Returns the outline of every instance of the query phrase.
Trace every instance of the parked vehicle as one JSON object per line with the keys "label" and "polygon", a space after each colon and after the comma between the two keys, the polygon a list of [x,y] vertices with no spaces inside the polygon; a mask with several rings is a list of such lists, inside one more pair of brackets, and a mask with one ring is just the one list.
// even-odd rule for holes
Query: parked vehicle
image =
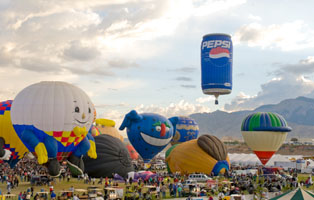
{"label": "parked vehicle", "polygon": [[198,182],[206,182],[207,180],[211,180],[213,179],[209,177],[205,174],[190,174],[188,177],[188,179],[192,179],[197,181]]}
{"label": "parked vehicle", "polygon": [[105,195],[107,198],[105,199],[113,200],[118,199],[122,200],[123,199],[123,195],[124,191],[123,188],[119,187],[105,187],[104,190]]}

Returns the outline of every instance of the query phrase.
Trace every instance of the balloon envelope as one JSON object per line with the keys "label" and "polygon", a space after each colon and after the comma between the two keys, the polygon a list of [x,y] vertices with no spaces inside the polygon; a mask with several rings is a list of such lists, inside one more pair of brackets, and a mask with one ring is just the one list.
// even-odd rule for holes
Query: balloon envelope
{"label": "balloon envelope", "polygon": [[[55,157],[56,152],[58,160],[64,160],[75,151],[86,136],[91,126],[94,119],[94,107],[91,101],[85,92],[76,86],[64,82],[44,81],[28,86],[18,93],[12,104],[11,117],[14,128],[18,135],[26,146],[31,152],[35,152],[34,141],[25,137],[24,131],[28,131],[32,133],[40,143],[44,143],[48,153],[48,158]],[[46,141],[51,139],[57,141],[57,145],[51,147],[51,143]]]}
{"label": "balloon envelope", "polygon": [[12,168],[16,165],[19,160],[23,158],[23,156],[29,151],[19,138],[13,127],[11,120],[11,116],[10,116],[12,100],[8,100],[6,101],[0,102],[0,137],[4,138],[5,143],[4,145],[4,149],[10,150],[12,152],[11,155],[10,160],[4,162],[8,162],[11,168]]}
{"label": "balloon envelope", "polygon": [[120,131],[127,127],[127,134],[130,142],[139,154],[143,159],[146,164],[169,144],[172,138],[173,134],[173,126],[171,122],[166,118],[160,115],[152,113],[145,113],[139,114],[134,110],[125,116],[124,120],[120,127]]}
{"label": "balloon envelope", "polygon": [[95,138],[97,155],[97,159],[92,159],[88,157],[84,156],[85,172],[91,177],[97,177],[95,178],[104,177],[112,177],[112,175],[116,173],[123,177],[126,177],[128,172],[134,171],[131,161],[131,159],[127,149],[123,143],[118,139],[109,135],[103,134],[96,137]]}
{"label": "balloon envelope", "polygon": [[176,122],[175,125],[173,122],[174,128],[174,136],[171,142],[172,145],[188,141],[194,139],[196,139],[199,133],[199,127],[195,120],[189,117],[185,116],[180,116],[178,117],[174,117]]}
{"label": "balloon envelope", "polygon": [[134,148],[131,144],[127,144],[126,146],[130,155],[131,159],[136,160],[140,157],[139,156],[135,149]]}
{"label": "balloon envelope", "polygon": [[292,131],[291,130],[284,118],[280,115],[276,113],[266,112],[260,112],[254,113],[249,115],[243,120],[241,128],[241,132],[244,140],[247,144],[254,152],[263,164],[265,165],[276,151],[277,151],[285,140],[288,132]]}
{"label": "balloon envelope", "polygon": [[172,173],[179,172],[182,174],[198,173],[202,173],[211,174],[212,172],[216,175],[225,170],[229,170],[229,166],[230,164],[226,148],[222,142],[216,137],[207,135],[203,135],[201,138],[195,139],[179,144],[177,144],[170,148],[166,153],[166,160],[168,168]]}
{"label": "balloon envelope", "polygon": [[100,134],[100,133],[97,127],[93,125],[92,125],[89,131],[90,134],[94,137],[101,135]]}
{"label": "balloon envelope", "polygon": [[113,120],[101,118],[97,118],[95,122],[96,122],[96,127],[100,133],[101,134],[105,134],[110,135],[119,139],[120,139],[123,143],[124,139],[123,137],[115,127],[115,122]]}
{"label": "balloon envelope", "polygon": [[213,95],[216,97],[215,104],[218,104],[218,96],[231,93],[232,87],[232,71],[233,49],[231,36],[226,34],[208,34],[203,37],[203,40],[201,46],[201,71],[202,89],[204,94]]}

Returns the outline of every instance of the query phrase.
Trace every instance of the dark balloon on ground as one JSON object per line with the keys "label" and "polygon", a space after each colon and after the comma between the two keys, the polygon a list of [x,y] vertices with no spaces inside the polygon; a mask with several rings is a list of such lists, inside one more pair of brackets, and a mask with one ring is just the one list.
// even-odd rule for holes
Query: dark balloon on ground
{"label": "dark balloon on ground", "polygon": [[134,171],[130,156],[128,150],[122,142],[118,139],[109,135],[103,134],[95,137],[96,148],[97,154],[97,159],[92,159],[86,156],[83,157],[85,168],[85,172],[91,177],[99,178],[101,177],[105,178],[106,177],[112,177],[116,173],[123,177],[127,177],[128,172]]}

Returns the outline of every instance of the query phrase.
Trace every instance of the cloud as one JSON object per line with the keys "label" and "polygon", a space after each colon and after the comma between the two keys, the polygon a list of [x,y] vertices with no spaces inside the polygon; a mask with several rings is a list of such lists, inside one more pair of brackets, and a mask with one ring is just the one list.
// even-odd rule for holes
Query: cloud
{"label": "cloud", "polygon": [[99,56],[101,54],[99,50],[98,49],[94,47],[88,46],[83,45],[80,41],[72,41],[69,47],[65,49],[63,53],[66,58],[75,59],[81,61],[85,61],[92,60]]}
{"label": "cloud", "polygon": [[192,73],[196,71],[198,69],[195,67],[180,67],[182,68],[178,68],[170,71],[174,71],[186,73]]}
{"label": "cloud", "polygon": [[191,114],[196,113],[210,112],[210,109],[208,107],[198,104],[194,104],[187,102],[183,100],[180,100],[180,101],[176,103],[172,103],[165,107],[160,106],[152,104],[153,105],[145,105],[141,104],[134,109],[136,110],[140,113],[149,112],[154,113],[158,113],[162,115],[167,117],[178,116],[186,116]]}
{"label": "cloud", "polygon": [[309,57],[303,60],[296,64],[289,64],[281,66],[280,69],[277,70],[273,73],[278,76],[286,74],[299,75],[311,74],[314,73],[314,56],[309,56]]}
{"label": "cloud", "polygon": [[297,20],[292,22],[280,24],[274,24],[266,26],[255,22],[250,24],[245,25],[239,28],[234,35],[233,40],[235,44],[246,44],[252,47],[258,46],[264,48],[279,48],[283,51],[288,51],[297,50],[314,47],[314,30],[310,28],[307,24],[300,20]]}
{"label": "cloud", "polygon": [[181,87],[190,89],[198,87],[195,85],[180,85]]}
{"label": "cloud", "polygon": [[206,97],[200,97],[196,99],[197,104],[198,103],[202,103],[200,104],[212,101],[216,100],[215,99],[215,97],[213,96],[208,96]]}
{"label": "cloud", "polygon": [[256,21],[260,21],[263,19],[259,16],[253,15],[254,14],[249,14],[248,19]]}
{"label": "cloud", "polygon": [[179,81],[188,81],[186,82],[192,81],[192,79],[188,77],[177,77],[176,80]]}
{"label": "cloud", "polygon": [[74,67],[70,67],[64,68],[70,71],[75,74],[82,75],[89,75],[106,76],[114,76],[115,74],[109,69],[105,67],[91,67],[85,66],[84,70],[83,68]]}
{"label": "cloud", "polygon": [[271,104],[278,103],[285,99],[291,98],[295,98],[299,96],[308,96],[314,93],[314,81],[313,81],[304,77],[314,73],[314,61],[313,57],[308,57],[307,59],[303,60],[296,64],[292,65],[283,65],[272,73],[277,76],[268,82],[261,85],[261,90],[257,94],[252,96],[248,95],[241,91],[229,104],[225,104],[224,109],[230,111],[248,109],[253,109],[259,106],[266,104]]}
{"label": "cloud", "polygon": [[139,67],[139,65],[134,61],[128,60],[121,58],[115,58],[113,59],[112,59],[108,61],[108,65],[111,67],[118,68],[122,69],[135,67]]}

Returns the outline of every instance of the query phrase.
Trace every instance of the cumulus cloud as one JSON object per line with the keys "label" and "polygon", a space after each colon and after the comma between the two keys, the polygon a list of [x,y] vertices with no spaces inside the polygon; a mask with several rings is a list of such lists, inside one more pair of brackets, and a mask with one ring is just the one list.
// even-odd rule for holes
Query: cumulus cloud
{"label": "cumulus cloud", "polygon": [[246,44],[253,47],[255,46],[259,46],[263,48],[279,48],[284,51],[298,50],[308,48],[314,47],[314,30],[309,27],[306,23],[300,20],[281,24],[264,25],[255,22],[243,26],[239,28],[234,35],[233,40],[235,44]]}
{"label": "cumulus cloud", "polygon": [[187,82],[192,81],[192,79],[188,77],[186,77],[180,76],[182,77],[177,77],[176,80],[179,81],[186,81]]}
{"label": "cumulus cloud", "polygon": [[198,87],[195,85],[187,85],[181,84],[183,85],[179,85],[184,88],[192,89]]}
{"label": "cumulus cloud", "polygon": [[85,66],[85,68],[73,67],[69,67],[65,68],[65,69],[70,71],[75,74],[82,75],[90,75],[107,76],[114,76],[114,73],[109,69],[105,67],[91,67]]}
{"label": "cumulus cloud", "polygon": [[195,113],[211,112],[209,111],[211,110],[207,107],[200,104],[189,103],[189,102],[182,100],[180,100],[180,101],[176,103],[172,103],[169,105],[165,107],[160,106],[156,105],[145,105],[141,104],[134,109],[141,113],[142,112],[147,112],[158,113],[164,116],[169,117],[176,116],[189,115]]}
{"label": "cumulus cloud", "polygon": [[110,67],[118,68],[122,68],[122,69],[124,68],[139,67],[139,63],[138,65],[135,61],[127,60],[124,58],[114,58],[110,60],[109,59],[108,63]]}
{"label": "cumulus cloud", "polygon": [[74,59],[82,61],[86,61],[94,59],[100,55],[101,54],[99,50],[97,48],[93,47],[87,46],[83,44],[79,41],[72,41],[70,44],[70,46],[64,50],[64,56],[71,59]]}
{"label": "cumulus cloud", "polygon": [[172,71],[174,71],[186,73],[191,73],[196,71],[198,69],[195,67],[180,67],[182,68],[177,68]]}
{"label": "cumulus cloud", "polygon": [[273,72],[277,76],[266,83],[261,85],[261,90],[256,95],[252,96],[247,95],[243,92],[239,93],[229,104],[225,104],[224,109],[230,111],[246,109],[253,109],[259,106],[266,104],[271,104],[278,103],[285,99],[291,98],[295,98],[299,96],[306,96],[314,94],[314,82],[311,80],[304,77],[314,73],[314,61],[313,57],[309,57],[306,59],[302,60],[298,63],[293,65],[283,65],[278,69]]}
{"label": "cumulus cloud", "polygon": [[215,97],[213,96],[207,96],[205,97],[200,97],[196,99],[197,104],[198,103],[202,103],[200,104],[212,101],[216,100],[215,99]]}

